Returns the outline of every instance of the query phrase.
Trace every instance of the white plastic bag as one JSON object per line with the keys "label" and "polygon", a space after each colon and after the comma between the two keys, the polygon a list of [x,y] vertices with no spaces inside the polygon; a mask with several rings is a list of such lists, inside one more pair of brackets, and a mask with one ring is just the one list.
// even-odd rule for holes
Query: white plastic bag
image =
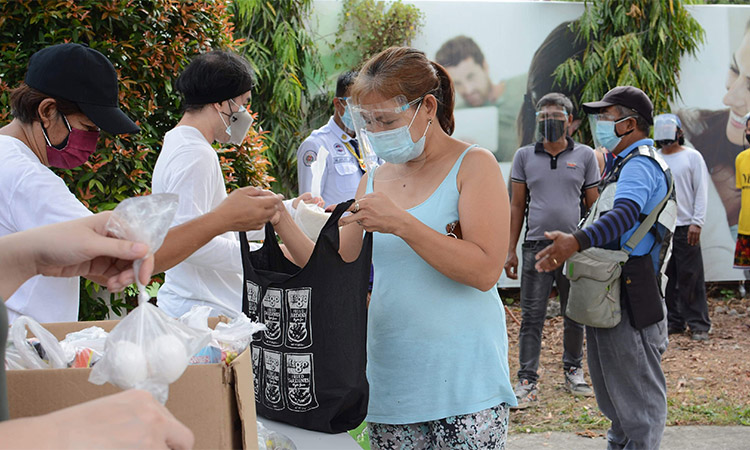
{"label": "white plastic bag", "polygon": [[103,355],[108,333],[99,327],[90,327],[79,331],[68,333],[65,338],[59,343],[65,353],[66,359],[71,367],[80,368],[92,367]]}
{"label": "white plastic bag", "polygon": [[305,203],[304,201],[299,201],[296,209],[296,213],[293,218],[295,222],[304,234],[313,241],[317,241],[320,231],[332,214],[327,212],[318,205]]}
{"label": "white plastic bag", "polygon": [[194,329],[170,317],[153,305],[147,302],[140,305],[124,318],[111,332],[106,342],[104,356],[93,368],[89,378],[90,382],[100,385],[109,382],[123,389],[143,389],[151,392],[158,401],[166,403],[169,385],[180,377],[187,367],[189,358],[208,343],[212,334],[208,332]]}
{"label": "white plastic bag", "polygon": [[[11,358],[14,362],[14,368],[20,368],[31,369],[66,368],[68,364],[65,353],[54,335],[53,335],[32,318],[25,316],[21,316],[15,320],[9,331],[8,339],[13,345],[13,352],[10,353],[16,358]],[[32,344],[27,341],[27,327],[37,338],[46,356],[44,360]],[[23,367],[18,367],[19,362]]]}

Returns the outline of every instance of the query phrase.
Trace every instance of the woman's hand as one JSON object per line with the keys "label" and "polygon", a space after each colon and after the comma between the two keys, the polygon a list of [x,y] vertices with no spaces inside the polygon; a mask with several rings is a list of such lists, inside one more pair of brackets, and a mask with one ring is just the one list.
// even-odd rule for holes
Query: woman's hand
{"label": "woman's hand", "polygon": [[340,219],[339,226],[345,226],[354,223],[369,232],[375,232],[386,233],[400,236],[404,229],[413,217],[403,209],[399,207],[388,197],[384,193],[376,192],[364,196],[352,204],[348,210],[351,214]]}

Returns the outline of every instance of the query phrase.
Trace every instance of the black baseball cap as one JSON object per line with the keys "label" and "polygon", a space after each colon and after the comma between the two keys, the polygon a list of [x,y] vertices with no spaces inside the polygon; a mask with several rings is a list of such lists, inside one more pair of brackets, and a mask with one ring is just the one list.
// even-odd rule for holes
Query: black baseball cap
{"label": "black baseball cap", "polygon": [[583,108],[587,114],[595,114],[604,108],[615,105],[620,105],[634,110],[646,120],[649,125],[653,125],[653,105],[650,99],[642,90],[632,86],[617,86],[606,93],[600,101],[584,103]]}
{"label": "black baseball cap", "polygon": [[68,43],[50,46],[38,51],[31,56],[25,78],[26,85],[48,95],[75,103],[82,112],[98,127],[112,134],[134,134],[141,130],[119,107],[117,75],[113,65],[103,54],[85,45]]}

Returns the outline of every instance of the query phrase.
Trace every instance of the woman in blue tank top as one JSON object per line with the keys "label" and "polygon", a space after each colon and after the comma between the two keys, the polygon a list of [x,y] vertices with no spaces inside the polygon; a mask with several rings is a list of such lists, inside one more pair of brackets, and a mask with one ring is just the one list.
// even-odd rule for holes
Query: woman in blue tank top
{"label": "woman in blue tank top", "polygon": [[[380,168],[371,168],[360,184],[350,215],[341,219],[341,257],[350,262],[360,254],[363,231],[373,232],[374,285],[368,315],[368,378],[370,385],[368,416],[371,444],[373,449],[504,449],[507,434],[508,410],[516,401],[510,382],[504,309],[495,287],[502,270],[508,243],[509,203],[503,176],[492,153],[452,138],[454,94],[451,79],[441,65],[428,60],[422,51],[404,47],[387,49],[366,63],[352,87],[351,110],[360,146],[386,162]],[[292,219],[283,212],[276,228],[298,265],[308,260],[314,245],[295,228]]]}

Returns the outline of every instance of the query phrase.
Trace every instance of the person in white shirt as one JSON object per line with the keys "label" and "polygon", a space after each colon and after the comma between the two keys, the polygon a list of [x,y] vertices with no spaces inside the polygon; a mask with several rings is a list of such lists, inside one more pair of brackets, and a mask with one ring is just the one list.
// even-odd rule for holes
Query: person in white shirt
{"label": "person in white shirt", "polygon": [[673,238],[672,255],[668,264],[666,274],[669,278],[665,297],[668,313],[668,332],[672,334],[685,332],[686,326],[690,329],[692,340],[707,341],[711,324],[708,312],[700,238],[706,214],[708,191],[708,173],[706,165],[700,152],[692,148],[684,146],[684,138],[680,118],[673,114],[662,114],[654,118],[654,137],[656,145],[660,147],[659,152],[670,167],[675,185],[677,204],[676,227]]}
{"label": "person in white shirt", "polygon": [[[152,189],[153,193],[174,193],[179,195],[179,205],[172,226],[182,224],[212,210],[228,197],[217,153],[211,144],[215,141],[237,145],[242,144],[254,120],[248,111],[253,83],[252,69],[247,60],[231,52],[213,51],[196,56],[177,79],[174,88],[184,96],[184,114],[176,126],[167,133],[153,172]],[[235,233],[226,232],[213,238],[185,260],[166,272],[165,282],[157,294],[157,305],[169,315],[179,317],[196,305],[211,306],[213,317],[220,314],[233,317],[241,311],[242,287],[242,265],[239,239]],[[263,229],[247,235],[250,240],[264,239]],[[286,207],[291,209],[293,201],[286,201]]]}
{"label": "person in white shirt", "polygon": [[[0,236],[40,226],[90,216],[91,212],[75,198],[63,181],[50,170],[49,166],[68,169],[82,165],[96,149],[100,128],[112,134],[137,133],[139,127],[119,109],[117,77],[114,67],[104,55],[84,45],[68,43],[51,46],[36,52],[30,59],[24,82],[11,92],[12,121],[0,129],[0,148],[4,161],[0,168]],[[239,193],[211,214],[178,228],[171,229],[162,247],[155,255],[157,273],[179,262],[214,236],[229,230],[244,230],[257,228],[274,216],[280,207],[281,201],[273,194],[250,188]],[[79,277],[53,278],[37,275],[28,280],[7,299],[8,315],[11,323],[21,315],[27,315],[41,322],[64,322],[77,320],[79,303]],[[107,280],[91,277],[92,281],[102,284]]]}
{"label": "person in white shirt", "polygon": [[[357,141],[347,101],[350,88],[357,76],[357,72],[351,71],[340,74],[337,80],[335,96],[333,100],[334,114],[325,125],[314,131],[300,146],[297,152],[297,170],[299,186],[299,192],[318,192],[330,210],[337,204],[353,198],[360,181],[365,171],[365,162]],[[325,170],[319,186],[313,186],[312,164],[318,159],[318,154],[321,148],[326,150]]]}

